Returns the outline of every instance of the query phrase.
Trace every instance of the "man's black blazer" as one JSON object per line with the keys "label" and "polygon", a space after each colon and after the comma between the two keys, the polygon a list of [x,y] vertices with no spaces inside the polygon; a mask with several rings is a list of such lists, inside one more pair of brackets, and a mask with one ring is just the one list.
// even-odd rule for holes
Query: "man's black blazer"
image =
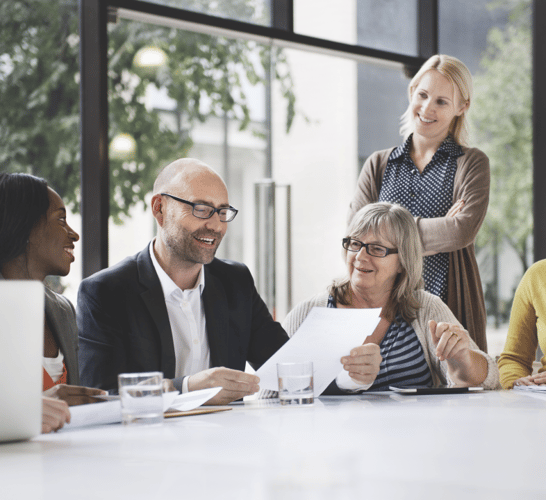
{"label": "man's black blazer", "polygon": [[[162,370],[165,378],[173,379],[175,386],[181,391],[183,377],[175,378],[175,355],[171,329],[161,284],[153,266],[148,245],[144,250],[112,267],[101,271],[82,281],[78,292],[77,318],[79,337],[80,384],[86,386],[117,390],[117,374]],[[289,339],[278,322],[274,321],[255,287],[253,279],[247,267],[240,263],[215,259],[205,266],[205,286],[202,294],[210,353],[211,366],[244,370],[246,360],[257,369]]]}

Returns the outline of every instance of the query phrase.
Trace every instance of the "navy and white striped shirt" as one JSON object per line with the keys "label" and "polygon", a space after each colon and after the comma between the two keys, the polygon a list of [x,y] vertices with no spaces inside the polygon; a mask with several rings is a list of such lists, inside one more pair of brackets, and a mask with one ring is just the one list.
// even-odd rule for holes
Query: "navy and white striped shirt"
{"label": "navy and white striped shirt", "polygon": [[[446,138],[422,173],[417,169],[410,155],[412,136],[390,154],[384,175],[378,200],[402,205],[415,217],[432,218],[445,216],[453,204],[453,191],[454,179],[457,168],[457,158],[464,154],[462,148],[450,137]],[[449,253],[439,253],[424,258],[423,275],[425,290],[447,301],[447,280],[449,264]]]}
{"label": "navy and white striped shirt", "polygon": [[[380,352],[382,359],[379,372],[373,384],[367,391],[387,391],[390,385],[403,386],[414,386],[431,387],[433,383],[431,372],[426,362],[421,344],[412,326],[399,315],[390,325],[388,330],[380,344]],[[337,306],[332,296],[329,296],[327,307],[333,308]]]}

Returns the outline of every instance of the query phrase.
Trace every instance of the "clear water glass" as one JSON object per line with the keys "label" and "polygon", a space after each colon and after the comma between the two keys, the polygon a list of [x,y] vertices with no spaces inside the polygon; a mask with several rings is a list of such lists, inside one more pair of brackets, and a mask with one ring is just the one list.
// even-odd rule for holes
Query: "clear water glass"
{"label": "clear water glass", "polygon": [[149,372],[145,373],[118,374],[118,384],[121,403],[122,421],[124,425],[140,424],[138,425],[161,424],[163,421],[163,386],[162,388],[163,374],[160,372]]}
{"label": "clear water glass", "polygon": [[313,362],[298,362],[296,363],[278,363],[277,367],[279,391],[279,400],[282,405],[298,405],[313,404],[314,400],[313,377]]}

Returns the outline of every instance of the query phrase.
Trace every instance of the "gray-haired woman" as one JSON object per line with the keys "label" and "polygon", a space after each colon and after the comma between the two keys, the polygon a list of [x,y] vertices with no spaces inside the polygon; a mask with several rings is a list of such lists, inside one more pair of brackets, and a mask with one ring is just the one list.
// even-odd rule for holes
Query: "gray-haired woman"
{"label": "gray-haired woman", "polygon": [[382,202],[367,205],[356,213],[351,222],[347,237],[343,239],[343,254],[347,267],[347,277],[332,284],[328,290],[298,305],[286,318],[283,325],[289,336],[293,335],[313,307],[366,308],[382,308],[381,319],[373,334],[366,339],[363,346],[353,349],[350,354],[340,360],[345,368],[324,394],[330,393],[387,390],[389,385],[406,386],[437,386],[441,385],[482,386],[489,389],[497,388],[499,383],[498,369],[493,359],[479,349],[449,309],[440,298],[423,290],[421,245],[418,228],[411,213],[399,205]]}

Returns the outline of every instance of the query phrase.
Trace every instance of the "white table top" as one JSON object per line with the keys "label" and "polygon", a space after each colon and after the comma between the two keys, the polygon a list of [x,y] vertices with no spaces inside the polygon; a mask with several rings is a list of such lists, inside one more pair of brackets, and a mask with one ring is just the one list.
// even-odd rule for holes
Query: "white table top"
{"label": "white table top", "polygon": [[307,407],[282,407],[273,401],[238,404],[231,411],[166,420],[162,426],[127,428],[119,424],[42,435],[29,442],[0,445],[0,497],[4,499],[91,499],[95,500],[122,499],[262,499],[321,498],[338,500],[347,498],[394,499],[509,499],[546,498],[544,457],[538,454],[546,440],[546,398],[539,399],[509,391],[475,394],[420,396],[403,396],[384,393],[345,397],[324,397]]}

